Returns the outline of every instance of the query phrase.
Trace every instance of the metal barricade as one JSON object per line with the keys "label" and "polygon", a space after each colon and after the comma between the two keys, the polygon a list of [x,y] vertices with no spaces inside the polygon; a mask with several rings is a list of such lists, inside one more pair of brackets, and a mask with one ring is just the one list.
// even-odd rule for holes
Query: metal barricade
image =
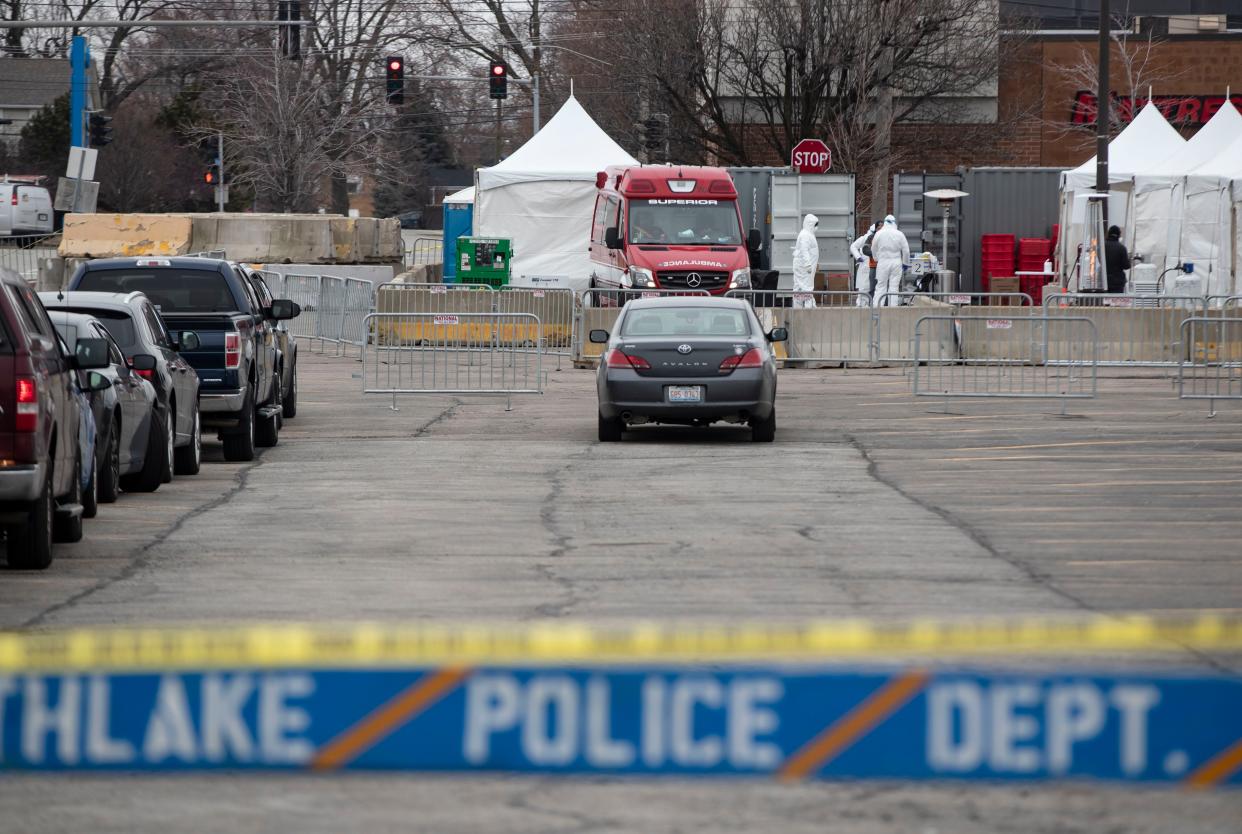
{"label": "metal barricade", "polygon": [[436,238],[420,238],[413,240],[413,247],[405,252],[405,265],[411,267],[434,263],[441,263],[443,259],[443,241]]}
{"label": "metal barricade", "polygon": [[579,293],[582,307],[604,308],[609,307],[621,307],[632,300],[639,299],[689,297],[710,297],[711,293],[705,290],[679,289],[599,288],[592,288]]}
{"label": "metal barricade", "polygon": [[733,290],[725,297],[745,299],[751,302],[765,330],[784,326],[788,331],[788,341],[777,344],[777,356],[786,363],[795,362],[808,363],[823,362],[847,366],[851,363],[869,363],[873,361],[871,308],[860,303],[867,295],[851,291]]}
{"label": "metal barricade", "polygon": [[366,316],[364,325],[371,339],[362,349],[363,394],[391,394],[395,411],[397,396],[403,394],[494,394],[506,396],[506,410],[511,410],[511,395],[543,393],[541,324],[536,316],[528,313],[460,312],[436,313],[393,313],[374,313]]}
{"label": "metal barricade", "polygon": [[1127,367],[1173,368],[1179,365],[1184,354],[1181,338],[1181,321],[1189,315],[1202,315],[1206,313],[1206,299],[1201,296],[1181,296],[1081,293],[1062,293],[1045,296],[1043,304],[1044,316],[1088,317],[1096,324],[1100,347],[1099,362],[1100,366]]}
{"label": "metal barricade", "polygon": [[1096,397],[1098,344],[1094,322],[1084,317],[1057,317],[1039,316],[1009,317],[934,315],[920,317],[915,326],[913,395],[944,398],[947,406],[948,398],[1056,398],[1061,400],[1063,414],[1066,400]]}
{"label": "metal barricade", "polygon": [[[1232,296],[1222,297],[1219,308],[1225,316],[1235,315],[1242,310],[1242,296]],[[1208,308],[1211,309],[1210,303]]]}
{"label": "metal barricade", "polygon": [[[914,347],[915,325],[920,317],[935,313],[956,314],[967,308],[974,315],[989,315],[993,313],[1004,316],[1029,315],[1035,310],[1032,297],[1025,293],[992,293],[972,292],[950,293],[925,293],[904,292],[882,294],[873,309],[874,321],[873,337],[874,359],[881,364],[909,365],[914,359]],[[1019,311],[1013,307],[1024,308]]]}
{"label": "metal barricade", "polygon": [[1224,316],[1220,317],[1189,317],[1180,324],[1181,342],[1187,349],[1178,367],[1178,391],[1180,399],[1207,399],[1209,403],[1209,418],[1216,415],[1215,400],[1242,400],[1242,317]]}
{"label": "metal barricade", "polygon": [[220,249],[215,250],[206,250],[198,252],[188,253],[184,257],[192,257],[223,260],[227,259],[227,254],[226,250]]}
{"label": "metal barricade", "polygon": [[341,351],[345,351],[348,346],[362,347],[367,336],[365,317],[373,311],[373,284],[368,280],[345,277],[344,282],[344,298],[340,332],[338,344]]}
{"label": "metal barricade", "polygon": [[578,323],[580,319],[578,297],[572,290],[563,288],[542,288],[503,286],[494,295],[495,311],[499,313],[528,313],[536,316],[540,321],[543,350],[546,355],[555,355],[557,359],[557,370],[561,367],[562,358],[573,358]]}
{"label": "metal barricade", "polygon": [[58,248],[60,235],[22,235],[14,236],[0,237],[0,267],[5,267],[18,273],[31,287],[38,284],[40,265],[43,260],[59,257]]}
{"label": "metal barricade", "polygon": [[317,329],[315,336],[319,339],[321,347],[328,342],[335,344],[340,342],[344,328],[345,306],[345,280],[336,276],[320,275],[319,309],[316,321]]}
{"label": "metal barricade", "polygon": [[318,337],[321,280],[319,275],[286,274],[282,276],[283,297],[292,300],[300,306],[301,312],[299,316],[287,322],[288,332],[296,338],[313,339]]}
{"label": "metal barricade", "polygon": [[378,313],[432,313],[455,312],[482,313],[495,311],[494,291],[490,286],[479,284],[441,284],[385,282],[376,287],[374,311]]}

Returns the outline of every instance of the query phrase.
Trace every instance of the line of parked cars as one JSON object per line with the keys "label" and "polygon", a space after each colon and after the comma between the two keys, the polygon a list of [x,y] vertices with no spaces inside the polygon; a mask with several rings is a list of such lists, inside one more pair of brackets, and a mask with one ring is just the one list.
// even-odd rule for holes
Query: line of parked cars
{"label": "line of parked cars", "polygon": [[122,492],[153,492],[176,476],[197,475],[202,462],[202,431],[214,431],[221,440],[226,461],[252,461],[258,447],[276,445],[283,420],[297,415],[296,345],[282,323],[301,313],[295,302],[274,298],[259,272],[228,261],[198,258],[120,258],[89,261],[79,266],[65,291],[35,293],[18,274],[0,268],[0,519],[9,567],[40,570],[51,565],[54,542],[75,542],[83,537],[83,519],[95,517],[100,503],[114,503]]}

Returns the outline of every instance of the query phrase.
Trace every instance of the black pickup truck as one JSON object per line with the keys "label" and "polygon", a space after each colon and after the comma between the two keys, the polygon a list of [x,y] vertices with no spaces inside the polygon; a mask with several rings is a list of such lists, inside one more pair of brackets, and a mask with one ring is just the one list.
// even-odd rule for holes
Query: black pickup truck
{"label": "black pickup truck", "polygon": [[276,299],[265,309],[249,284],[228,261],[192,257],[97,259],[81,264],[70,283],[70,290],[113,292],[141,291],[155,304],[169,331],[193,331],[198,337],[196,346],[186,346],[180,353],[200,377],[199,402],[203,429],[216,429],[224,445],[224,458],[233,461],[253,460],[256,446],[272,446],[277,443],[281,408],[277,343],[272,322],[293,318],[301,311],[291,300]]}

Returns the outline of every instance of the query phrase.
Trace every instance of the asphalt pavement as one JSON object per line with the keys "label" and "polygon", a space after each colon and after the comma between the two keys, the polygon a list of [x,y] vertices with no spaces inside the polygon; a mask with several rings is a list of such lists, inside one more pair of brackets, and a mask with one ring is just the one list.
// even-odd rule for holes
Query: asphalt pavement
{"label": "asphalt pavement", "polygon": [[[596,444],[593,374],[571,369],[550,372],[545,396],[516,398],[511,413],[498,398],[407,397],[392,412],[388,399],[358,395],[357,361],[301,351],[300,416],[286,423],[278,445],[249,464],[224,463],[217,443],[206,444],[203,473],[102,508],[80,544],[61,546],[49,572],[0,572],[0,627],[23,628],[260,620],[488,620],[775,619],[823,616],[902,617],[1242,608],[1242,405],[1227,403],[1213,420],[1202,403],[1178,401],[1167,379],[1146,377],[1102,379],[1099,400],[1073,403],[1066,418],[1052,402],[967,402],[915,401],[900,370],[789,370],[781,373],[776,444],[751,444],[747,430],[643,427],[618,444]],[[378,775],[315,777],[248,775],[164,777],[9,776],[0,782],[0,818],[19,831],[770,831],[1237,831],[1239,796],[1096,787],[909,786]],[[1235,659],[1186,655],[1178,664],[1242,669]]]}

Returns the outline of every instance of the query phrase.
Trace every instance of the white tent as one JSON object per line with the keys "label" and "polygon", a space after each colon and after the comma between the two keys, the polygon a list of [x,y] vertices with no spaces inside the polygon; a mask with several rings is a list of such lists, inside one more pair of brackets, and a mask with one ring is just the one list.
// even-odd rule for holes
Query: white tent
{"label": "white tent", "polygon": [[1206,295],[1230,295],[1238,292],[1237,279],[1242,238],[1232,241],[1231,229],[1237,221],[1242,202],[1242,132],[1233,141],[1197,167],[1185,177],[1183,215],[1180,232],[1180,246],[1172,263],[1194,262],[1196,274],[1201,274]]}
{"label": "white tent", "polygon": [[[1214,158],[1242,135],[1242,116],[1230,101],[1226,101],[1219,111],[1175,153],[1150,169],[1135,171],[1132,222],[1128,225],[1126,239],[1132,242],[1131,250],[1162,270],[1182,261],[1180,254],[1187,176]],[[1203,223],[1204,217],[1192,218],[1192,222]]]}
{"label": "white tent", "polygon": [[596,174],[611,165],[638,165],[637,161],[626,152],[594,122],[574,97],[570,97],[553,118],[530,140],[498,165],[476,171],[474,235],[482,237],[505,237],[513,240],[512,284],[586,288],[591,270],[588,249],[596,191]]}
{"label": "white tent", "polygon": [[475,187],[471,186],[462,189],[449,195],[445,196],[442,202],[446,204],[458,205],[473,204],[475,197]]}
{"label": "white tent", "polygon": [[[1126,228],[1129,216],[1133,179],[1136,173],[1150,170],[1180,150],[1186,142],[1167,121],[1156,106],[1149,101],[1123,131],[1109,143],[1109,175],[1110,187],[1109,210],[1110,223]],[[1064,172],[1061,179],[1060,246],[1060,260],[1063,270],[1071,272],[1077,253],[1086,196],[1094,191],[1096,176],[1096,160],[1094,156],[1077,168]]]}

